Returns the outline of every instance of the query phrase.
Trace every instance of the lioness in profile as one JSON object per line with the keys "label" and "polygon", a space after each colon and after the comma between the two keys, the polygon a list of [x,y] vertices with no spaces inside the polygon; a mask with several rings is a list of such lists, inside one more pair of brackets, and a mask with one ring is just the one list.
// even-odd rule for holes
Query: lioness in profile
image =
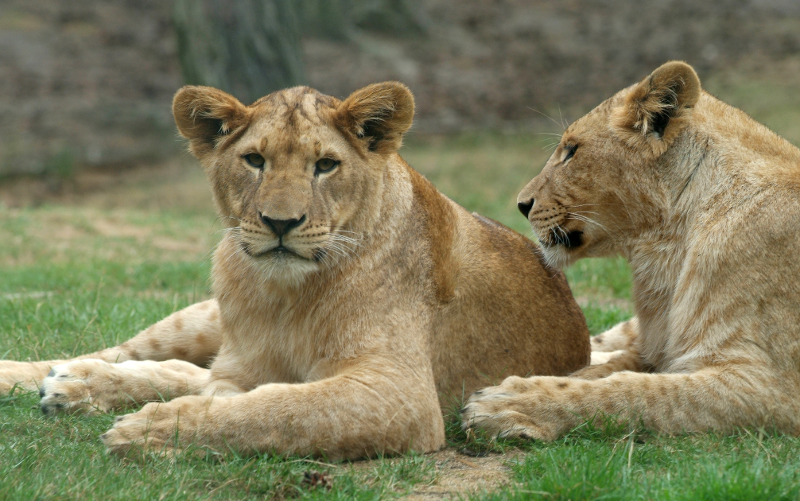
{"label": "lioness in profile", "polygon": [[167,452],[193,443],[221,451],[320,454],[330,459],[357,458],[409,450],[432,451],[445,445],[442,408],[494,379],[513,374],[567,374],[589,363],[590,348],[587,327],[562,274],[545,266],[531,241],[488,219],[472,215],[441,194],[397,155],[403,135],[412,124],[414,105],[411,93],[400,83],[383,83],[362,88],[342,102],[303,86],[275,93],[246,106],[222,91],[206,87],[183,87],[174,98],[173,111],[178,128],[207,172],[222,221],[228,228],[213,257],[213,300],[193,305],[168,317],[122,345],[69,362],[1,363],[0,381],[38,383],[55,366],[40,386],[44,413],[118,409],[136,403],[177,396],[172,402],[147,404],[140,411],[120,418],[102,440],[112,452],[123,454],[133,445]]}
{"label": "lioness in profile", "polygon": [[542,172],[525,187],[517,201],[542,243],[548,263],[563,267],[582,257],[623,254],[632,266],[637,318],[595,338],[592,348],[599,353],[620,350],[607,364],[587,368],[573,377],[507,378],[501,385],[476,392],[463,411],[464,424],[502,435],[552,440],[597,412],[643,421],[646,426],[665,433],[728,430],[738,427],[764,427],[795,435],[800,431],[800,265],[800,151],[740,111],[703,92],[694,69],[680,61],[665,64],[639,83],[618,93],[569,127]]}

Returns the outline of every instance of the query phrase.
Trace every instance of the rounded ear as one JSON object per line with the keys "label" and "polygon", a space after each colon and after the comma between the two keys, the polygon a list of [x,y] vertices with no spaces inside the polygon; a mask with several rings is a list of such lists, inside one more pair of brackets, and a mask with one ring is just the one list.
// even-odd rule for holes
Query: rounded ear
{"label": "rounded ear", "polygon": [[402,135],[412,126],[414,111],[414,99],[409,89],[399,82],[385,82],[367,86],[355,92],[342,102],[336,112],[336,125],[342,131],[353,136],[370,151],[381,153],[396,152],[402,144]]}
{"label": "rounded ear", "polygon": [[632,147],[648,146],[656,156],[662,155],[688,123],[691,115],[691,109],[697,102],[701,94],[700,80],[692,67],[685,62],[671,61],[659,67],[649,76],[633,87],[626,97],[622,106],[615,110],[611,123],[618,128],[618,132]]}
{"label": "rounded ear", "polygon": [[195,156],[199,158],[209,153],[223,140],[233,132],[239,130],[249,122],[249,114],[247,108],[232,96],[220,90],[214,88],[201,86],[184,86],[174,96],[172,109],[174,118],[180,134],[190,141],[189,149]]}

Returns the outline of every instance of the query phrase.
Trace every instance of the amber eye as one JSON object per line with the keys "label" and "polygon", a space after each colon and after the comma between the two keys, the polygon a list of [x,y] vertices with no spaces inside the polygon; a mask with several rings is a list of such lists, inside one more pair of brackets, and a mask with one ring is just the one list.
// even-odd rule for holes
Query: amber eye
{"label": "amber eye", "polygon": [[265,161],[264,157],[256,153],[252,153],[242,156],[250,166],[258,169],[262,169],[264,165]]}
{"label": "amber eye", "polygon": [[566,153],[562,162],[565,162],[573,157],[578,147],[578,145],[574,144],[572,145],[565,145],[564,149]]}
{"label": "amber eye", "polygon": [[316,162],[315,167],[315,174],[330,172],[338,166],[340,162],[336,160],[329,158],[322,158]]}

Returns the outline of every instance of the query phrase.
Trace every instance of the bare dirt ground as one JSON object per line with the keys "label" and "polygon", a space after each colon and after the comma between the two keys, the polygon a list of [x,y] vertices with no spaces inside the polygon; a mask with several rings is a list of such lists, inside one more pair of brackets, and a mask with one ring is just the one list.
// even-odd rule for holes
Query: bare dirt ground
{"label": "bare dirt ground", "polygon": [[478,492],[495,490],[510,483],[510,469],[506,464],[519,458],[523,453],[518,450],[510,450],[503,454],[492,454],[482,457],[472,457],[452,448],[429,455],[435,462],[435,481],[428,485],[418,485],[405,499],[417,501],[424,501],[462,497]]}

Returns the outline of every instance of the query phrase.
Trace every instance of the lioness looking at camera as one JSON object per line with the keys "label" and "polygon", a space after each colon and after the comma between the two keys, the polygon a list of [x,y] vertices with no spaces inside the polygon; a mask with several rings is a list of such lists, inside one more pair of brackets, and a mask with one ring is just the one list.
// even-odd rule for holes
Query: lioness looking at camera
{"label": "lioness looking at camera", "polygon": [[414,101],[406,86],[392,82],[367,86],[341,101],[303,86],[277,92],[246,106],[222,91],[206,87],[183,87],[174,98],[173,111],[178,129],[207,172],[221,219],[228,229],[213,254],[213,299],[179,311],[119,346],[68,362],[0,362],[0,381],[41,385],[43,412],[107,411],[171,396],[174,400],[149,404],[115,422],[102,439],[111,451],[123,455],[133,446],[168,452],[194,444],[220,451],[316,454],[334,460],[408,451],[433,451],[445,445],[442,406],[449,406],[480,387],[511,374],[567,374],[589,363],[589,332],[562,274],[545,266],[534,243],[495,222],[467,212],[441,194],[397,155],[403,135],[412,125]]}
{"label": "lioness looking at camera", "polygon": [[501,385],[476,392],[463,410],[464,423],[500,435],[553,440],[583,420],[601,412],[628,420],[642,420],[647,427],[666,433],[731,430],[738,427],[762,427],[794,435],[800,432],[800,265],[800,150],[743,113],[705,93],[694,70],[683,62],[669,62],[637,84],[623,90],[568,127],[544,170],[523,189],[517,201],[543,246],[548,263],[563,267],[582,257],[622,254],[632,266],[637,317],[593,339],[593,357],[605,355],[609,363],[588,368],[571,377],[507,378]]}

